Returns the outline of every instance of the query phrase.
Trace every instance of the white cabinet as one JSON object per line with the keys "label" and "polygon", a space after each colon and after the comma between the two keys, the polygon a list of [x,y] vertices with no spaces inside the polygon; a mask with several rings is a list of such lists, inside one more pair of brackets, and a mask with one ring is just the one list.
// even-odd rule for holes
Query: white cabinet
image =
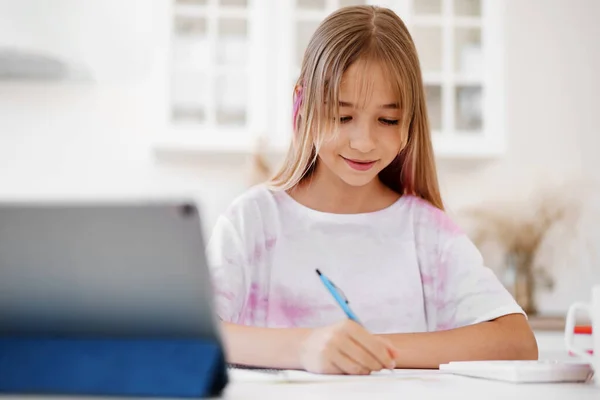
{"label": "white cabinet", "polygon": [[171,22],[169,127],[164,138],[174,149],[207,151],[250,151],[259,136],[266,137],[272,148],[280,150],[286,147],[291,136],[291,106],[292,92],[306,44],[319,23],[332,11],[342,6],[361,4],[376,4],[392,8],[407,24],[416,44],[422,66],[435,150],[439,157],[487,157],[501,154],[504,149],[504,93],[502,48],[503,28],[503,2],[487,0],[172,0],[172,13],[166,16]]}
{"label": "white cabinet", "polygon": [[428,108],[435,148],[439,156],[483,157],[501,154],[504,150],[504,93],[502,47],[504,2],[480,0],[405,0],[393,1],[406,15],[405,19],[419,52],[428,100]]}
{"label": "white cabinet", "polygon": [[171,19],[169,66],[170,73],[169,80],[168,127],[164,138],[167,143],[211,151],[229,151],[249,149],[256,135],[267,131],[265,110],[269,106],[267,78],[267,70],[270,66],[268,50],[273,50],[268,34],[268,10],[262,10],[268,2],[249,0],[172,0],[170,14],[164,17]]}

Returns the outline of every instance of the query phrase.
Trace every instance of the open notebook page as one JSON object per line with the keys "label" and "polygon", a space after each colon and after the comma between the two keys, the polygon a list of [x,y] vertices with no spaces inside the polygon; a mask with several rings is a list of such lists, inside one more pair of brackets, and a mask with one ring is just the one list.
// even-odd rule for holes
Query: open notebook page
{"label": "open notebook page", "polygon": [[326,382],[345,381],[373,379],[423,378],[431,377],[440,373],[438,370],[415,370],[407,369],[385,370],[367,375],[336,375],[316,374],[304,371],[294,370],[253,369],[237,368],[229,368],[228,370],[231,380],[237,382],[278,382],[282,383],[309,382]]}

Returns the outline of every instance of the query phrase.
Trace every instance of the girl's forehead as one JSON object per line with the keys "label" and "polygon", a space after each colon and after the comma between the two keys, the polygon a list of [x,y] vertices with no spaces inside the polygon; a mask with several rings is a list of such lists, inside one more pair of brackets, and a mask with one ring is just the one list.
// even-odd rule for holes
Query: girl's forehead
{"label": "girl's forehead", "polygon": [[399,101],[398,95],[394,89],[395,83],[385,67],[380,62],[374,61],[358,61],[350,66],[344,73],[341,80],[339,91],[340,101],[352,104],[359,108],[366,108],[372,105],[378,106],[396,103]]}

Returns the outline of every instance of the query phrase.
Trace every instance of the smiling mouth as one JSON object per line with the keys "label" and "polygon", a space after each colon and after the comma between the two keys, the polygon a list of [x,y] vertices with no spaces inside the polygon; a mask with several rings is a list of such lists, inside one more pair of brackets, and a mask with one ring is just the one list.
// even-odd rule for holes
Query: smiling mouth
{"label": "smiling mouth", "polygon": [[347,164],[353,169],[359,171],[366,171],[373,167],[377,160],[365,160],[349,159],[342,156],[342,157]]}

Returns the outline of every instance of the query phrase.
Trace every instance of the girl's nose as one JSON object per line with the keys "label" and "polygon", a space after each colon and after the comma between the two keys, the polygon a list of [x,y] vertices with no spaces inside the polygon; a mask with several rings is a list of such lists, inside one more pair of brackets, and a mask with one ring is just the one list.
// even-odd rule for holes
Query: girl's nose
{"label": "girl's nose", "polygon": [[373,139],[372,131],[372,127],[367,123],[361,124],[356,124],[353,130],[350,134],[350,147],[353,149],[363,153],[369,153],[375,149],[375,142]]}

